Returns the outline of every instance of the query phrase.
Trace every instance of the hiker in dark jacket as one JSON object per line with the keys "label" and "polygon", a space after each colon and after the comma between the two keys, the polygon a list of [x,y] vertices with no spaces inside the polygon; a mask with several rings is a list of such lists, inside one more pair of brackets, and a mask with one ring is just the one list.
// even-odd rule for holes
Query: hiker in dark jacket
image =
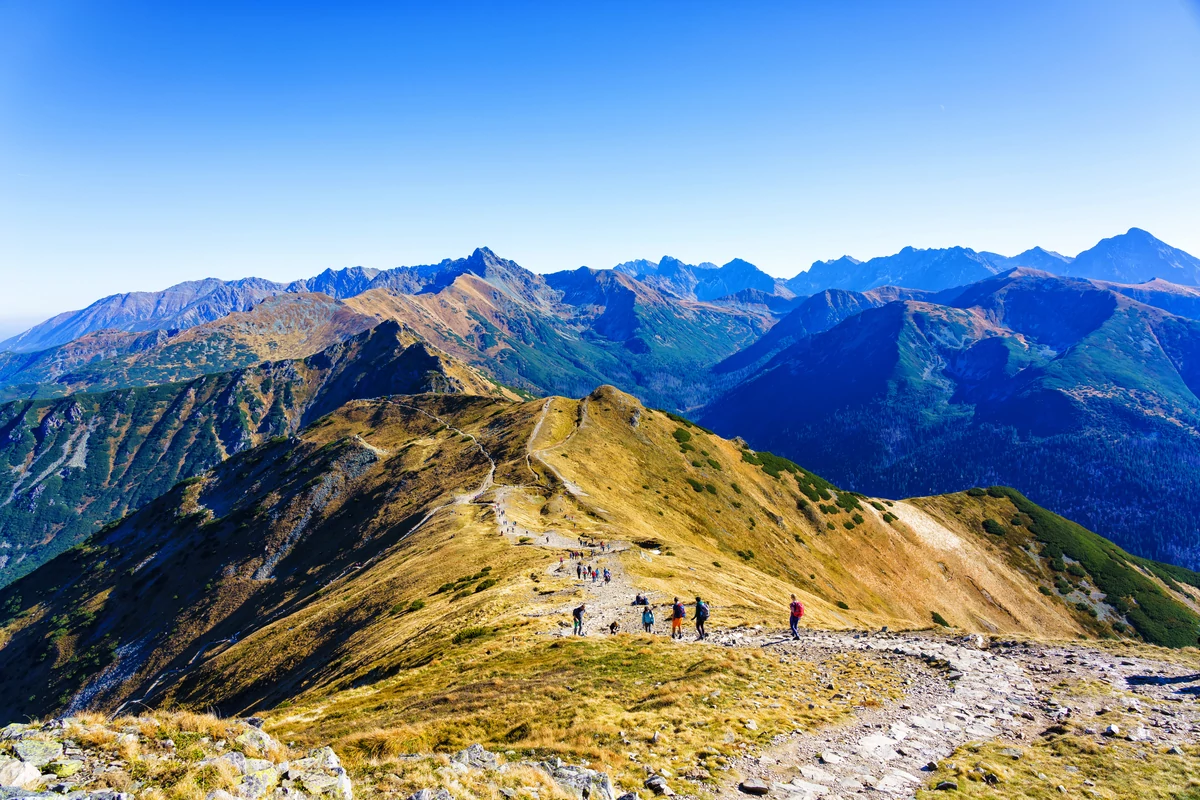
{"label": "hiker in dark jacket", "polygon": [[583,635],[583,625],[585,610],[585,604],[582,604],[575,608],[572,613],[573,619],[573,633],[576,635]]}
{"label": "hiker in dark jacket", "polygon": [[710,614],[709,607],[702,601],[701,597],[697,596],[695,606],[695,621],[698,639],[703,641],[707,636],[705,626]]}
{"label": "hiker in dark jacket", "polygon": [[686,616],[686,612],[684,607],[677,596],[673,600],[672,613],[672,631],[671,635],[673,639],[682,639],[683,635],[682,627],[682,623]]}

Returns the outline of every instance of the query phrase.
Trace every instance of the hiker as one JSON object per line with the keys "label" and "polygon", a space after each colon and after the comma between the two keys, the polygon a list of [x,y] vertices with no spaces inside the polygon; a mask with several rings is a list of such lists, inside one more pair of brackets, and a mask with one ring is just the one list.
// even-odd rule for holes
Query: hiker
{"label": "hiker", "polygon": [[683,621],[686,617],[686,612],[684,607],[677,596],[673,600],[672,613],[672,631],[671,635],[672,639],[682,639],[683,635],[682,628]]}
{"label": "hiker", "polygon": [[605,568],[603,573],[605,585],[611,582],[611,573],[609,569]]}
{"label": "hiker", "polygon": [[610,635],[616,635],[620,630],[620,626],[618,622],[614,620],[610,625],[609,628]]}
{"label": "hiker", "polygon": [[583,566],[581,562],[577,566],[577,579],[582,581],[583,573]]}
{"label": "hiker", "polygon": [[649,605],[646,605],[642,614],[642,620],[643,628],[646,633],[652,633],[652,628],[655,621],[653,611]]}
{"label": "hiker", "polygon": [[592,580],[593,584],[597,582],[599,578],[599,572],[593,568],[591,572]]}
{"label": "hiker", "polygon": [[792,593],[790,607],[790,630],[794,640],[800,640],[798,629],[798,625],[804,614],[804,607],[795,594]]}
{"label": "hiker", "polygon": [[705,626],[710,614],[709,607],[702,601],[701,597],[697,596],[695,607],[695,622],[698,640],[706,639],[707,635]]}
{"label": "hiker", "polygon": [[572,613],[573,619],[573,634],[583,636],[583,623],[585,611],[585,604],[582,604],[575,608]]}

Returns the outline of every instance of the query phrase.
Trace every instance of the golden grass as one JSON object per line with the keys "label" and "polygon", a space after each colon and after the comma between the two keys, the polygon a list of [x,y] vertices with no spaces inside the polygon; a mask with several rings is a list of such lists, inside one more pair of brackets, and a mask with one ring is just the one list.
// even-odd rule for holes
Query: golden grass
{"label": "golden grass", "polygon": [[[1165,746],[1114,740],[1098,744],[1095,738],[1071,734],[1060,734],[1043,738],[1031,744],[1012,745],[998,742],[959,748],[930,779],[929,787],[948,779],[956,780],[959,788],[957,796],[1001,799],[1048,800],[1065,796],[1057,787],[1063,786],[1067,797],[1095,797],[1110,800],[1193,800],[1200,796],[1200,748],[1193,744],[1183,748],[1185,756],[1167,755]],[[916,794],[923,800],[946,797],[946,793],[927,789]],[[1021,753],[1016,760],[1008,751]]]}
{"label": "golden grass", "polygon": [[[710,767],[750,747],[766,744],[774,735],[799,729],[810,730],[849,716],[856,700],[820,686],[812,664],[785,662],[763,651],[677,644],[661,637],[622,635],[603,639],[547,639],[531,636],[482,640],[460,653],[367,688],[340,693],[312,705],[295,708],[271,721],[276,735],[310,744],[333,740],[355,774],[363,775],[405,753],[452,752],[477,741],[493,749],[592,762],[634,787],[646,764],[680,771],[697,766]],[[878,662],[846,657],[829,666],[845,685],[863,684],[858,703],[900,696],[900,677]],[[746,728],[747,720],[754,720],[757,730]],[[371,720],[371,729],[363,730],[363,720]]]}

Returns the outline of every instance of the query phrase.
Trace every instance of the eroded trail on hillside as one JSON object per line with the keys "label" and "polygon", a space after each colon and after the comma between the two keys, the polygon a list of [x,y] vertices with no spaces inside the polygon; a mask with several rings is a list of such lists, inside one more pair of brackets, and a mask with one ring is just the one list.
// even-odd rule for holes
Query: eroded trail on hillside
{"label": "eroded trail on hillside", "polygon": [[[715,610],[707,642],[697,643],[692,620],[685,623],[685,640],[678,645],[766,649],[783,660],[813,664],[837,691],[855,704],[854,718],[842,724],[778,736],[759,752],[746,752],[730,765],[728,777],[716,776],[718,797],[744,797],[744,788],[757,781],[757,790],[795,800],[843,800],[863,792],[878,792],[888,797],[911,797],[930,784],[930,771],[965,744],[996,742],[1019,747],[1073,712],[1054,690],[1066,678],[1107,683],[1115,693],[1160,686],[1158,701],[1167,702],[1166,682],[1142,682],[1138,674],[1164,671],[1165,663],[1120,659],[1093,649],[1009,643],[991,647],[982,636],[954,638],[923,633],[865,633],[805,630],[798,642],[782,632],[720,628],[720,609]],[[530,616],[557,616],[559,623],[549,636],[571,636],[570,610],[582,600],[586,605],[585,635],[605,637],[614,621],[622,632],[641,631],[641,607],[631,605],[636,593],[647,594],[656,615],[654,633],[668,636],[670,598],[640,590],[624,566],[623,559],[655,557],[626,541],[607,541],[604,552],[581,541],[574,531],[551,527],[536,531],[518,521],[514,509],[521,486],[495,486],[491,504],[499,529],[515,543],[558,551],[561,559],[547,568],[549,574],[572,580],[573,597],[565,604],[560,594],[549,595]],[[862,685],[842,685],[835,661],[850,654],[903,676],[904,695],[894,701],[872,697]],[[1134,699],[1128,710],[1170,734],[1163,741],[1182,742],[1200,732],[1200,714],[1176,715],[1160,707],[1157,719]],[[570,481],[540,456],[566,443],[579,429],[585,410],[566,439],[534,449],[551,405],[547,400],[526,446],[526,460],[535,459],[576,496]],[[712,797],[713,784],[694,784],[675,775],[668,783],[676,793]],[[758,708],[776,703],[807,704],[807,699],[782,691],[774,695],[744,699]],[[589,579],[579,566],[610,570],[611,581]],[[1131,738],[1155,736],[1140,721]],[[1092,733],[1102,738],[1104,725],[1098,723]],[[570,559],[571,551],[584,553],[583,559]],[[981,766],[979,780],[990,780]],[[753,725],[752,714],[742,724]]]}

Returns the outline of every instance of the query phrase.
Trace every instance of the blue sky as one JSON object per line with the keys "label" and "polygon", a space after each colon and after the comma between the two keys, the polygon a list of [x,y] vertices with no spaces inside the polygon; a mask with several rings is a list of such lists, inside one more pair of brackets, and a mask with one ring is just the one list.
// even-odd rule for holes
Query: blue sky
{"label": "blue sky", "polygon": [[1071,254],[1135,225],[1200,255],[1200,9],[1180,0],[970,3],[461,3],[379,4],[76,2],[0,2],[0,331],[105,295],[206,276],[290,279],[356,263],[381,268],[462,255],[482,244],[539,272],[671,254],[689,261],[746,259],[788,277],[817,259],[956,244],[1011,254],[1036,244]]}

